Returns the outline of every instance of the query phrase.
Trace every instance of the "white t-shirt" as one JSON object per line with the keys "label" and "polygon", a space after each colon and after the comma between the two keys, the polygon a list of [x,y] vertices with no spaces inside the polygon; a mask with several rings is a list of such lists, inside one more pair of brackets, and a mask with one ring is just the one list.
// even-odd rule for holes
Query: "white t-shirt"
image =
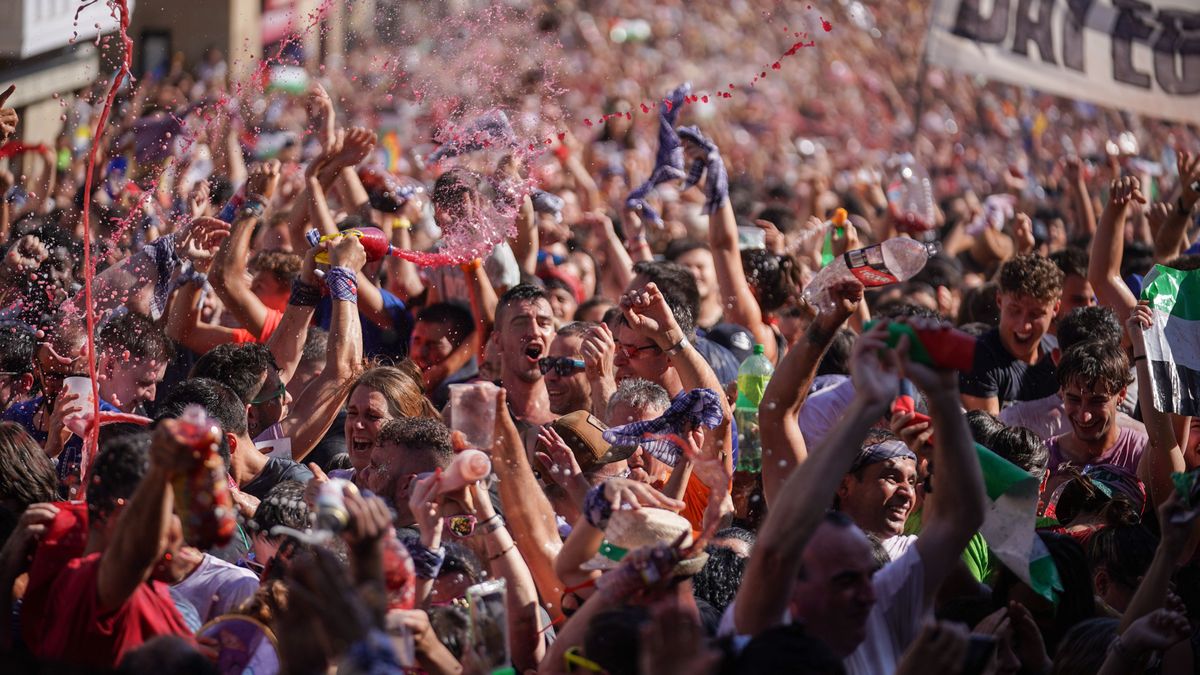
{"label": "white t-shirt", "polygon": [[[998,419],[1007,426],[1020,426],[1032,431],[1045,441],[1070,432],[1073,428],[1065,412],[1065,406],[1060,396],[1056,393],[1050,396],[1036,400],[1015,402],[1000,411]],[[1116,421],[1118,426],[1145,433],[1144,425],[1128,415],[1118,406]]]}
{"label": "white t-shirt", "polygon": [[881,540],[881,547],[888,553],[890,560],[895,561],[902,557],[905,552],[917,541],[917,535],[898,535]]}
{"label": "white t-shirt", "polygon": [[204,553],[201,563],[193,573],[172,588],[196,608],[202,624],[224,614],[232,612],[255,593],[259,585],[259,578],[252,572]]}
{"label": "white t-shirt", "polygon": [[[878,675],[894,672],[904,653],[918,635],[925,617],[929,610],[924,600],[924,568],[916,546],[910,546],[904,555],[886,565],[873,576],[873,583],[876,599],[866,621],[865,639],[852,654],[843,661],[849,675]],[[718,630],[718,637],[732,636],[735,649],[740,652],[751,640],[750,636],[735,634],[734,615],[736,601],[730,603],[722,617]],[[784,622],[791,623],[790,612],[785,614]]]}
{"label": "white t-shirt", "polygon": [[292,454],[291,438],[284,435],[281,423],[277,422],[263,431],[253,439],[256,449],[270,457],[291,460]]}
{"label": "white t-shirt", "polygon": [[799,412],[799,425],[807,447],[811,449],[817,446],[829,432],[841,419],[854,397],[855,390],[850,378],[844,375],[824,375],[816,377],[808,395]]}

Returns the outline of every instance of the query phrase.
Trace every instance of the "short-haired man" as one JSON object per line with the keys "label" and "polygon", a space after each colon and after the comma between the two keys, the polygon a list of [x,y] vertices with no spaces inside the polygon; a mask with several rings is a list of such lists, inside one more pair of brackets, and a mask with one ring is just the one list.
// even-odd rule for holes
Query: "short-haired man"
{"label": "short-haired man", "polygon": [[34,361],[38,346],[33,330],[21,323],[13,321],[0,322],[0,411],[9,409],[10,405],[24,401],[33,392],[35,383],[34,368]]}
{"label": "short-haired man", "polygon": [[997,299],[1000,311],[1000,325],[979,338],[972,371],[961,373],[960,384],[963,403],[968,410],[980,409],[996,414],[1009,402],[1040,399],[1053,394],[1056,388],[1052,352],[1058,343],[1047,333],[1058,310],[1064,275],[1055,264],[1040,256],[1029,254],[1010,259],[1001,267]]}
{"label": "short-haired man", "polygon": [[493,339],[497,341],[500,353],[501,384],[505,389],[512,414],[519,421],[538,426],[552,421],[555,416],[551,410],[545,380],[539,365],[542,358],[546,356],[554,335],[554,321],[549,301],[544,290],[529,284],[520,284],[510,289],[501,296],[497,303]]}
{"label": "short-haired man", "polygon": [[559,328],[550,346],[549,354],[538,363],[544,374],[552,413],[562,415],[581,410],[603,417],[609,397],[616,388],[613,371],[615,343],[606,325],[581,322],[571,322]]}
{"label": "short-haired man", "polygon": [[837,493],[838,509],[850,516],[856,525],[865,532],[876,537],[892,559],[898,559],[916,539],[916,535],[904,535],[905,523],[916,505],[918,474],[916,455],[901,441],[893,439],[869,445],[861,451],[840,483]]}
{"label": "short-haired man", "polygon": [[[87,495],[86,511],[73,503],[35,505],[14,537],[22,543],[10,564],[2,566],[6,572],[22,573],[27,555],[34,553],[20,621],[24,640],[38,659],[93,669],[114,669],[126,654],[157,635],[192,635],[165,585],[155,573],[162,559],[175,555],[182,541],[181,524],[171,509],[174,476],[184,468],[179,462],[190,455],[172,419],[163,421],[153,435],[139,433],[123,436],[106,444],[97,457]],[[36,525],[46,528],[40,545],[34,550],[38,537],[20,529]],[[0,579],[9,589],[16,577]]]}
{"label": "short-haired man", "polygon": [[427,418],[403,418],[389,421],[381,428],[371,455],[371,462],[365,471],[365,486],[388,502],[396,512],[395,524],[400,527],[412,526],[417,522],[408,505],[409,493],[413,477],[448,467],[453,459],[454,453],[449,430],[443,423]]}
{"label": "short-haired man", "polygon": [[[478,363],[473,351],[471,338],[475,329],[474,320],[469,309],[456,302],[438,302],[425,307],[418,315],[410,340],[409,356],[416,365],[420,367],[426,378],[425,387],[426,394],[439,410],[445,407],[449,399],[449,385],[469,381],[478,376]],[[434,377],[429,374],[440,372],[441,376]]]}
{"label": "short-haired man", "polygon": [[145,414],[145,404],[153,402],[156,398],[157,386],[164,378],[167,367],[173,356],[173,350],[165,335],[144,315],[131,312],[112,319],[105,324],[97,336],[97,344],[100,348],[99,361],[99,387],[101,398],[110,402],[124,412]]}
{"label": "short-haired man", "polygon": [[1049,259],[1063,272],[1063,279],[1060,305],[1049,332],[1057,336],[1059,322],[1077,308],[1093,307],[1097,305],[1095,293],[1088,279],[1088,255],[1085,250],[1075,247],[1069,247],[1049,255]]}
{"label": "short-haired man", "polygon": [[1063,356],[1058,365],[1057,374],[1066,415],[1071,425],[1071,431],[1048,441],[1051,484],[1047,489],[1053,489],[1054,478],[1068,466],[1082,467],[1097,464],[1112,464],[1143,477],[1139,471],[1139,463],[1149,443],[1146,434],[1119,425],[1117,407],[1125,395],[1125,390],[1132,380],[1128,359],[1120,348],[1105,342],[1086,342],[1072,346]]}

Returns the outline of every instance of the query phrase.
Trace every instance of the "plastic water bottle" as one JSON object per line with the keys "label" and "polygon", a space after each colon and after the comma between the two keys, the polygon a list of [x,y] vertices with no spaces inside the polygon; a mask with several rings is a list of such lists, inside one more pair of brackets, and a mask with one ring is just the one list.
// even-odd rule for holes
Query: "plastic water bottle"
{"label": "plastic water bottle", "polygon": [[867,287],[877,287],[910,279],[921,271],[930,257],[940,250],[939,242],[920,242],[910,238],[898,237],[867,247],[850,251],[834,259],[817,273],[803,291],[803,297],[809,304],[822,310],[832,309],[833,304],[828,295],[828,289],[843,279],[857,279]]}
{"label": "plastic water bottle", "polygon": [[742,471],[757,472],[761,470],[762,453],[759,426],[758,409],[767,385],[773,375],[774,369],[771,363],[764,355],[764,345],[755,344],[751,355],[739,367],[737,382],[738,393],[734,413],[739,435],[739,456],[736,469]]}
{"label": "plastic water bottle", "polygon": [[830,264],[834,257],[832,243],[833,238],[836,234],[839,238],[845,235],[844,231],[847,226],[848,214],[846,210],[842,208],[837,208],[830,220],[826,221],[824,225],[825,232],[822,253],[822,267],[826,266]]}
{"label": "plastic water bottle", "polygon": [[896,224],[899,231],[917,235],[934,229],[936,216],[934,203],[932,182],[925,168],[917,162],[911,154],[905,153],[891,157],[887,165],[890,178],[886,191],[889,214]]}

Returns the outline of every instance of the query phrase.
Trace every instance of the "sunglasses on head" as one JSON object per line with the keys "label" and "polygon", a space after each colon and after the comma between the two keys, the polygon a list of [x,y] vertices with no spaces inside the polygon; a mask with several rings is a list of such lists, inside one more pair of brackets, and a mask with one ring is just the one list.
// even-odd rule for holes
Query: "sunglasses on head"
{"label": "sunglasses on head", "polygon": [[547,374],[552,370],[557,374],[561,376],[568,376],[584,369],[585,365],[584,360],[568,357],[546,357],[538,360],[538,367],[542,374]]}

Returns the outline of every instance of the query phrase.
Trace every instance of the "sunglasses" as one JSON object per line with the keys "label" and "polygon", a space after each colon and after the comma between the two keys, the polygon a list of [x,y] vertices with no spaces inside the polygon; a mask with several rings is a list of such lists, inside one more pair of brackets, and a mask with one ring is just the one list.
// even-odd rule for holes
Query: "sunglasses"
{"label": "sunglasses", "polygon": [[468,515],[450,515],[443,518],[446,528],[455,538],[466,538],[471,537],[477,524],[477,520],[476,516],[467,514]]}
{"label": "sunglasses", "polygon": [[584,360],[568,357],[546,357],[538,360],[538,366],[543,376],[553,370],[558,376],[569,376],[584,369],[585,365]]}
{"label": "sunglasses", "polygon": [[623,355],[627,359],[632,360],[637,358],[641,352],[647,351],[651,351],[655,353],[660,353],[663,351],[656,345],[647,345],[638,347],[634,347],[622,344],[617,344],[617,351]]}
{"label": "sunglasses", "polygon": [[278,387],[273,393],[260,396],[251,401],[251,405],[256,405],[282,398],[286,395],[286,385],[281,381],[278,386]]}

